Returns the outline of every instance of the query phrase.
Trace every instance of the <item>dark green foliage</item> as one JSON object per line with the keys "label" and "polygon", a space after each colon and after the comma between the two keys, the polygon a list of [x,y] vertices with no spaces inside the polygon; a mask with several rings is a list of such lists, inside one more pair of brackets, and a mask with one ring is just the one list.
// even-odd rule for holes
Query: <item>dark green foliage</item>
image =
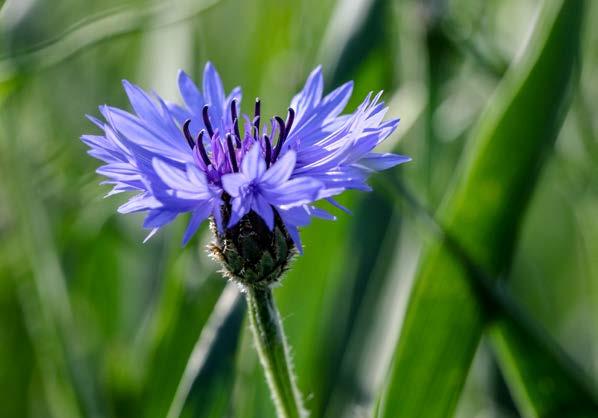
{"label": "dark green foliage", "polygon": [[[518,232],[539,171],[556,137],[570,99],[570,91],[578,61],[583,1],[565,1],[547,5],[542,22],[521,61],[513,65],[481,120],[466,149],[461,169],[438,214],[439,221],[447,233],[481,270],[495,278],[509,270]],[[402,416],[421,416],[442,417],[453,414],[484,326],[494,315],[493,306],[479,296],[468,267],[455,254],[445,240],[432,243],[423,256],[395,355],[394,364],[379,416],[386,418]],[[565,392],[551,392],[550,399],[561,407],[569,407],[571,402],[584,404],[593,402],[583,390],[575,390],[573,402]],[[511,332],[499,332],[504,338],[504,345],[520,344],[521,336]],[[532,372],[517,388],[534,393],[534,387],[526,387],[536,378]],[[534,357],[515,356],[521,363],[515,367],[524,369],[535,361]],[[547,360],[540,366],[559,370],[553,359]],[[422,386],[405,387],[404,382],[418,380]],[[434,405],[428,405],[424,400],[433,392],[435,397]],[[439,375],[436,370],[441,363],[448,371]],[[537,409],[524,403],[521,407]],[[541,91],[548,85],[552,87],[547,91]],[[537,343],[530,338],[528,345]]]}

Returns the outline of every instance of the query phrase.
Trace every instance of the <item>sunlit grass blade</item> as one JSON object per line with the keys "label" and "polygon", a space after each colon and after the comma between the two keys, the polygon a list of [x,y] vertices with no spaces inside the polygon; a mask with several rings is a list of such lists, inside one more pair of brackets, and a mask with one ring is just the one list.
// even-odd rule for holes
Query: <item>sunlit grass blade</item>
{"label": "sunlit grass blade", "polygon": [[495,354],[518,408],[524,417],[569,417],[584,418],[598,415],[598,399],[592,390],[593,386],[583,371],[566,356],[562,349],[548,339],[544,333],[539,330],[534,334],[530,334],[529,329],[516,322],[499,318],[490,325],[488,334]]}
{"label": "sunlit grass blade", "polygon": [[[393,204],[375,193],[354,198],[348,205],[353,213],[349,215],[340,213],[339,217],[349,221],[348,235],[344,240],[347,244],[340,256],[333,257],[329,247],[323,247],[339,270],[335,275],[332,294],[337,295],[321,307],[325,313],[316,325],[322,335],[312,352],[314,360],[309,367],[315,371],[317,378],[312,387],[315,394],[307,401],[311,416],[340,416],[368,404],[372,396],[370,388],[364,389],[364,381],[370,377],[366,367],[355,367],[354,362],[359,361],[367,349],[363,343],[371,329],[369,325],[377,306],[375,301],[382,290],[386,272],[392,261],[391,251],[397,238],[396,232],[399,221],[394,215]],[[392,5],[383,0],[337,1],[319,52],[320,59],[333,85],[349,80],[355,80],[355,90],[351,101],[357,102],[371,89],[393,90],[394,61],[382,59],[392,54],[393,42],[384,23]],[[340,233],[341,225],[336,224],[332,233],[336,236]],[[354,108],[355,102],[348,107]]]}
{"label": "sunlit grass blade", "polygon": [[63,273],[45,206],[35,198],[29,174],[30,168],[23,145],[10,140],[15,133],[9,130],[11,125],[5,122],[14,109],[5,106],[1,120],[4,129],[0,130],[0,176],[12,179],[7,188],[10,210],[15,218],[18,237],[16,244],[24,256],[22,262],[26,265],[22,283],[17,283],[17,292],[38,364],[50,416],[58,418],[63,416],[76,417],[86,415],[95,416],[98,406],[88,366],[82,359],[78,337],[75,333],[71,304],[68,294],[66,279]]}
{"label": "sunlit grass blade", "polygon": [[498,355],[503,370],[525,416],[559,416],[565,411],[571,416],[589,416],[598,412],[598,402],[589,380],[585,374],[546,332],[543,328],[532,319],[512,297],[502,283],[486,274],[461,247],[436,221],[430,213],[402,183],[388,176],[389,181],[379,181],[380,185],[386,187],[393,195],[407,202],[408,206],[438,240],[443,242],[450,253],[465,269],[478,298],[483,303],[489,331],[495,351]]}
{"label": "sunlit grass blade", "polygon": [[322,324],[326,337],[318,351],[318,368],[322,370],[320,386],[321,396],[318,404],[313,405],[314,416],[341,416],[351,410],[369,404],[373,395],[365,382],[370,376],[368,364],[361,364],[367,350],[381,342],[371,341],[372,319],[377,313],[378,302],[384,289],[384,283],[389,267],[393,260],[392,252],[395,247],[400,220],[391,203],[378,194],[374,193],[353,204],[353,216],[356,220],[352,223],[348,239],[351,244],[351,260],[346,263],[342,273],[344,285],[331,307],[335,313],[333,319]]}
{"label": "sunlit grass blade", "polygon": [[[535,27],[535,33],[521,60],[512,66],[480,121],[480,125],[468,144],[465,157],[453,188],[446,196],[438,218],[445,229],[472,258],[474,262],[491,275],[498,276],[509,269],[519,227],[541,166],[557,135],[568,105],[572,79],[578,58],[583,1],[545,2],[545,10]],[[453,414],[485,323],[486,312],[468,278],[468,271],[442,242],[435,242],[424,252],[396,350],[393,365],[379,411],[379,417],[445,417]]]}
{"label": "sunlit grass blade", "polygon": [[165,417],[171,406],[187,364],[196,343],[200,338],[211,317],[225,286],[225,281],[215,273],[205,278],[197,289],[189,290],[183,280],[177,279],[167,280],[168,287],[164,292],[164,300],[157,312],[160,329],[155,332],[156,343],[152,350],[148,363],[148,367],[141,404],[146,418],[152,418]]}
{"label": "sunlit grass blade", "polygon": [[[320,58],[326,68],[334,77],[337,82],[346,80],[354,77],[358,70],[374,61],[371,57],[382,46],[388,43],[384,29],[383,20],[388,7],[384,0],[342,0],[337,2],[335,10],[328,26],[327,31],[319,52]],[[384,66],[378,66],[379,69],[385,69]],[[375,44],[378,48],[371,48]],[[368,59],[364,59],[367,55]]]}
{"label": "sunlit grass blade", "polygon": [[238,288],[230,282],[222,293],[195,345],[181,379],[175,396],[170,406],[167,417],[174,418],[181,416],[207,417],[214,416],[216,410],[223,414],[227,411],[232,391],[233,379],[232,373],[234,369],[230,366],[234,361],[245,310],[245,305]]}
{"label": "sunlit grass blade", "polygon": [[140,9],[138,5],[122,6],[84,19],[62,33],[26,51],[6,56],[2,56],[0,60],[0,86],[25,72],[42,69],[57,64],[87,48],[115,38],[142,30],[156,29],[156,25],[150,24],[158,15],[162,26],[171,25],[193,17],[215,4],[220,0],[207,0],[205,1],[180,1],[175,8],[172,1],[157,2]]}

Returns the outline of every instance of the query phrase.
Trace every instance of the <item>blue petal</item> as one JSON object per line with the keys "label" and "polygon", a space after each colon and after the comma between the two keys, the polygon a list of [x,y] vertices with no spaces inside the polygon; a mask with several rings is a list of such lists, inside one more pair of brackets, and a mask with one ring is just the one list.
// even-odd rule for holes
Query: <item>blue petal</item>
{"label": "blue petal", "polygon": [[173,124],[170,113],[165,104],[158,98],[158,107],[153,99],[148,96],[142,89],[136,86],[123,79],[123,85],[128,96],[131,104],[135,112],[151,129],[162,137],[171,139],[182,138],[180,132]]}
{"label": "blue petal", "polygon": [[290,225],[285,225],[287,230],[287,231],[291,237],[292,240],[299,253],[299,255],[303,255],[303,249],[301,240],[299,232],[297,228],[297,227]]}
{"label": "blue petal", "polygon": [[241,164],[241,169],[242,171],[248,179],[259,179],[266,170],[266,164],[261,154],[259,144],[255,143],[252,147],[246,155],[245,155]]}
{"label": "blue petal", "polygon": [[[198,202],[209,202],[213,199],[217,198],[216,193],[209,187],[206,178],[200,178],[201,174],[196,172],[189,173],[190,165],[182,169],[169,164],[155,157],[153,163],[153,167],[157,176],[160,181],[154,184],[153,190],[157,197],[161,202],[175,205],[180,209],[189,207]],[[163,182],[165,187],[161,186]]]}
{"label": "blue petal", "polygon": [[117,179],[121,178],[124,179],[135,178],[139,178],[140,174],[138,170],[127,163],[112,163],[99,167],[96,171],[97,173],[111,178]]}
{"label": "blue petal", "polygon": [[169,223],[177,217],[178,212],[165,209],[154,209],[149,212],[145,220],[143,225],[145,229],[155,228],[159,228]]}
{"label": "blue petal", "polygon": [[127,202],[118,208],[118,212],[123,214],[149,210],[159,208],[161,204],[150,194],[146,192],[133,197]]}
{"label": "blue petal", "polygon": [[334,123],[337,116],[345,107],[352,93],[353,87],[353,82],[347,82],[327,95],[318,106],[313,109],[294,125],[289,136],[289,143],[297,137],[301,139],[302,144],[313,142],[314,137],[322,136],[327,124]]}
{"label": "blue petal", "polygon": [[208,188],[210,187],[205,173],[196,166],[192,164],[187,164],[186,168],[188,177],[191,182],[192,183],[197,186],[201,184],[202,188]]}
{"label": "blue petal", "polygon": [[261,182],[270,187],[274,187],[287,181],[290,177],[295,166],[296,158],[296,153],[291,150],[286,153],[279,159],[267,170],[261,178]]}
{"label": "blue petal", "polygon": [[323,79],[321,70],[321,66],[318,66],[309,76],[302,91],[293,98],[291,102],[291,107],[295,110],[296,114],[295,119],[298,124],[309,112],[311,110],[318,105],[321,99],[323,91]]}
{"label": "blue petal", "polygon": [[335,207],[341,210],[350,215],[353,213],[347,208],[339,203],[335,200],[331,198],[328,198],[325,200]]}
{"label": "blue petal", "polygon": [[316,217],[327,220],[329,220],[333,221],[337,219],[336,216],[333,215],[322,209],[318,208],[314,206],[310,206],[308,210],[310,215]]}
{"label": "blue petal", "polygon": [[240,110],[240,106],[242,97],[242,93],[241,88],[238,86],[234,88],[233,89],[225,101],[225,111],[229,111],[228,110],[233,99],[236,100],[237,104],[237,114],[241,116]]}
{"label": "blue petal", "polygon": [[262,195],[272,204],[279,206],[296,206],[301,205],[315,201],[318,197],[320,190],[324,187],[323,183],[314,179],[307,177],[300,177],[289,180],[282,185],[271,189],[265,189],[261,191]]}
{"label": "blue petal", "polygon": [[223,107],[225,104],[225,95],[223,85],[220,77],[211,62],[208,62],[205,67],[203,78],[203,89],[205,104],[210,105],[210,113],[215,122],[220,123],[223,117]]}
{"label": "blue petal", "polygon": [[260,196],[256,196],[253,202],[252,209],[263,219],[270,230],[273,230],[274,224],[274,213],[272,208],[268,202],[264,198]]}
{"label": "blue petal", "polygon": [[205,104],[204,98],[194,82],[192,80],[183,70],[180,70],[178,74],[178,84],[180,93],[186,105],[191,112],[195,114],[201,114],[202,109]]}
{"label": "blue petal", "polygon": [[188,183],[185,173],[171,166],[165,162],[155,157],[152,162],[153,163],[153,167],[156,173],[165,184],[169,187],[175,190],[182,188]]}
{"label": "blue petal", "polygon": [[165,157],[181,161],[192,161],[192,154],[189,150],[188,146],[181,134],[179,138],[164,138],[161,134],[150,129],[137,118],[130,114],[117,108],[107,107],[102,107],[102,112],[115,130],[121,134],[128,140],[150,151]]}
{"label": "blue petal", "polygon": [[144,244],[150,239],[158,232],[160,228],[153,228],[143,241]]}
{"label": "blue petal", "polygon": [[304,226],[308,225],[310,221],[310,217],[307,211],[304,207],[293,207],[295,208],[283,209],[279,209],[278,212],[287,230],[300,254],[303,254],[303,250],[299,232],[297,228],[299,226]]}
{"label": "blue petal", "polygon": [[412,160],[410,157],[402,155],[389,153],[382,154],[370,153],[364,157],[359,160],[358,163],[372,170],[376,171],[380,171],[388,169],[400,164],[408,162]]}
{"label": "blue petal", "polygon": [[122,83],[131,104],[136,114],[142,119],[149,123],[153,124],[161,120],[161,115],[157,112],[155,107],[151,100],[142,89],[123,79]]}
{"label": "blue petal", "polygon": [[222,176],[221,181],[224,189],[230,196],[235,197],[239,196],[241,193],[241,188],[249,182],[248,178],[242,173],[230,173]]}
{"label": "blue petal", "polygon": [[227,226],[229,228],[233,227],[237,222],[251,210],[251,206],[253,199],[250,195],[247,197],[237,197],[232,200],[231,205],[231,217]]}
{"label": "blue petal", "polygon": [[185,246],[193,235],[194,235],[201,224],[210,214],[212,208],[208,205],[201,205],[193,211],[188,225],[185,231],[182,243],[183,246]]}
{"label": "blue petal", "polygon": [[278,212],[283,220],[287,223],[296,226],[305,226],[309,224],[311,220],[309,213],[305,206],[299,206],[297,207],[279,209]]}

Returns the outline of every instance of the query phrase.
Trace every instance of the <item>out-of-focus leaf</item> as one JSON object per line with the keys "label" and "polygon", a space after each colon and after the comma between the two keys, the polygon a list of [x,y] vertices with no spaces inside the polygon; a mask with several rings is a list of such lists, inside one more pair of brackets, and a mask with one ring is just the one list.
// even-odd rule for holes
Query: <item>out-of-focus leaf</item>
{"label": "out-of-focus leaf", "polygon": [[175,24],[183,20],[191,18],[216,4],[219,0],[194,1],[183,0],[183,1],[169,1],[157,2],[140,9],[138,5],[130,6],[121,6],[113,10],[86,18],[65,31],[61,34],[42,43],[26,51],[3,57],[0,61],[0,84],[19,76],[21,70],[30,71],[48,67],[56,64],[78,53],[87,48],[108,40],[144,29],[152,29],[158,27],[153,23],[159,15],[160,26]]}
{"label": "out-of-focus leaf", "polygon": [[142,403],[147,418],[156,417],[165,417],[171,407],[176,392],[184,373],[186,365],[196,342],[201,335],[223,290],[226,281],[213,275],[204,280],[200,287],[193,291],[186,290],[183,281],[173,282],[165,292],[163,306],[158,313],[160,317],[168,317],[166,321],[159,326],[164,330],[159,333],[158,343],[148,362],[149,368]]}
{"label": "out-of-focus leaf", "polygon": [[373,395],[363,387],[363,369],[354,365],[362,359],[365,350],[369,348],[364,342],[368,339],[372,320],[376,313],[377,304],[373,302],[379,299],[387,272],[392,260],[392,254],[398,234],[399,218],[391,203],[375,192],[359,201],[354,209],[354,219],[348,239],[352,244],[350,251],[350,262],[347,262],[341,276],[344,284],[338,291],[338,295],[331,309],[335,314],[333,319],[323,324],[325,338],[320,346],[317,369],[322,370],[318,392],[321,394],[312,410],[313,416],[342,416],[357,405],[370,405]]}
{"label": "out-of-focus leaf", "polygon": [[438,240],[443,241],[453,257],[461,263],[475,288],[477,297],[482,303],[488,316],[489,329],[495,351],[500,357],[503,373],[507,375],[516,395],[520,397],[528,396],[538,398],[530,402],[522,398],[519,403],[526,416],[557,417],[567,412],[568,416],[591,416],[598,411],[598,402],[583,372],[554,341],[515,301],[500,282],[490,277],[475,264],[471,258],[455,240],[438,224],[434,218],[402,183],[392,180],[390,190],[393,194],[406,201],[418,217],[423,219]]}
{"label": "out-of-focus leaf", "polygon": [[[371,63],[373,54],[388,44],[388,37],[385,31],[384,21],[389,4],[384,0],[344,0],[338,2],[333,16],[327,30],[326,36],[320,51],[321,58],[333,76],[334,85],[356,77],[357,71]],[[386,72],[377,81],[389,78],[389,68],[383,65],[379,65],[375,68]],[[368,86],[371,90],[377,86]],[[371,47],[376,44],[376,48]]]}
{"label": "out-of-focus leaf", "polygon": [[[514,65],[506,76],[469,143],[463,163],[452,190],[447,195],[439,215],[440,222],[479,267],[495,277],[509,269],[518,229],[541,166],[557,135],[568,104],[572,78],[578,57],[581,20],[583,13],[583,0],[546,2],[545,12],[536,25],[536,32],[520,62]],[[445,243],[437,242],[429,247],[423,256],[403,325],[387,387],[379,411],[380,418],[415,417],[450,417],[454,411],[484,326],[486,311],[468,277],[468,269],[454,257]],[[587,393],[579,393],[578,397],[585,398]]]}
{"label": "out-of-focus leaf", "polygon": [[42,203],[36,200],[28,171],[29,166],[18,143],[8,140],[15,134],[9,130],[13,127],[7,123],[9,112],[5,107],[1,119],[3,129],[0,132],[0,175],[5,178],[11,178],[7,193],[12,212],[18,215],[17,226],[19,239],[14,243],[20,247],[20,252],[26,255],[23,260],[28,266],[24,280],[18,284],[19,301],[24,313],[25,322],[33,344],[36,360],[39,364],[43,386],[49,409],[48,414],[57,418],[65,416],[72,417],[79,417],[86,408],[90,417],[95,414],[96,403],[95,394],[90,394],[91,380],[87,374],[87,368],[80,358],[77,341],[74,334],[72,313],[65,280],[56,251],[47,214]]}
{"label": "out-of-focus leaf", "polygon": [[[19,305],[17,290],[14,281],[8,280],[0,280],[0,317],[13,319],[9,322],[3,323],[2,328],[2,344],[0,344],[0,367],[2,371],[2,380],[11,384],[1,384],[2,388],[0,392],[0,416],[25,416],[27,412],[27,405],[23,402],[15,402],[29,389],[31,375],[35,366],[28,360],[34,356],[34,352],[26,326],[20,313],[22,309]],[[3,276],[4,271],[0,270],[0,276]],[[23,366],[16,368],[15,363]]]}
{"label": "out-of-focus leaf", "polygon": [[236,353],[245,311],[244,299],[236,285],[230,282],[221,295],[192,352],[167,416],[173,418],[190,416],[194,418],[224,416],[230,406],[230,402],[234,378],[234,358]]}
{"label": "out-of-focus leaf", "polygon": [[[385,272],[392,259],[386,250],[394,248],[397,225],[392,205],[378,195],[374,194],[354,200],[350,206],[353,213],[348,219],[351,223],[346,241],[350,244],[342,250],[344,262],[338,261],[343,267],[336,273],[333,286],[337,289],[330,293],[336,295],[323,308],[327,314],[318,319],[321,336],[312,352],[313,362],[310,366],[316,377],[306,390],[314,394],[308,401],[308,408],[313,416],[341,416],[357,404],[369,404],[371,394],[364,394],[360,374],[362,370],[352,367],[351,362],[361,357],[364,347],[361,343],[376,305],[372,303],[381,288]],[[355,81],[355,90],[349,108],[360,102],[365,94],[372,89],[393,90],[393,62],[387,59],[392,53],[391,37],[384,23],[390,7],[389,1],[381,0],[344,0],[337,2],[320,51],[320,57],[331,80],[329,85],[334,86],[351,79]],[[338,225],[334,225],[334,234],[340,233]],[[343,218],[350,216],[340,213]],[[384,239],[391,236],[390,242]]]}
{"label": "out-of-focus leaf", "polygon": [[347,56],[348,48],[350,40],[363,38],[360,34],[368,25],[365,24],[368,17],[380,18],[380,16],[374,17],[371,12],[373,8],[372,4],[382,2],[375,0],[340,0],[337,1],[331,18],[327,26],[319,51],[319,59],[327,70],[336,72],[339,66],[345,68],[340,68],[341,72],[346,72],[347,67],[355,67],[356,61]]}
{"label": "out-of-focus leaf", "polygon": [[526,417],[571,417],[586,418],[598,416],[598,401],[595,394],[591,390],[592,385],[577,365],[573,364],[560,348],[542,335],[530,335],[529,329],[516,322],[503,318],[492,322],[489,331],[493,350],[496,355],[503,374],[520,412]]}

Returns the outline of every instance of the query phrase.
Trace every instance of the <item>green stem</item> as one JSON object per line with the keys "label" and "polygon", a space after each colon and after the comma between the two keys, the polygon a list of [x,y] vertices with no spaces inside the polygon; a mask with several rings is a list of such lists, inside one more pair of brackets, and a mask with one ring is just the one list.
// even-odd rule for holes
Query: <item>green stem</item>
{"label": "green stem", "polygon": [[266,377],[277,412],[278,418],[302,418],[308,416],[302,405],[301,395],[296,385],[288,348],[279,315],[274,302],[271,289],[247,288],[246,293],[250,324],[253,334],[258,354],[265,373]]}

